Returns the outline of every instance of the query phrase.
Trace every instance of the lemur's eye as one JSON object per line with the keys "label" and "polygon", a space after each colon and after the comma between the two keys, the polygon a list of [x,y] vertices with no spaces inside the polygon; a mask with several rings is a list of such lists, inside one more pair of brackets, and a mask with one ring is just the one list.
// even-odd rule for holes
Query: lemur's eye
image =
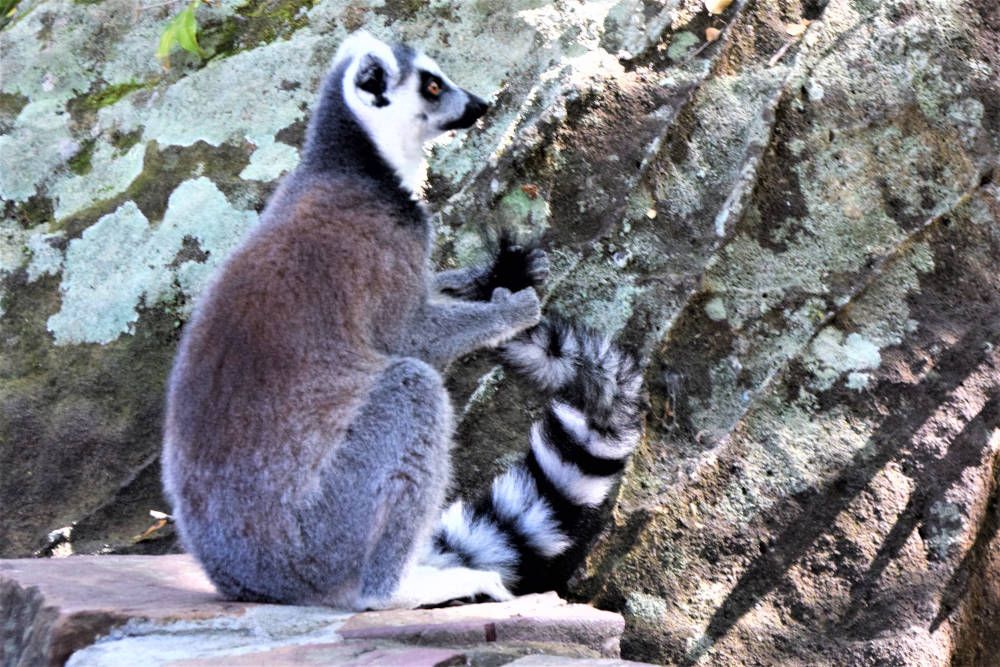
{"label": "lemur's eye", "polygon": [[420,73],[420,82],[421,86],[420,91],[423,97],[429,101],[436,101],[445,90],[445,82],[438,76],[429,72],[421,70]]}

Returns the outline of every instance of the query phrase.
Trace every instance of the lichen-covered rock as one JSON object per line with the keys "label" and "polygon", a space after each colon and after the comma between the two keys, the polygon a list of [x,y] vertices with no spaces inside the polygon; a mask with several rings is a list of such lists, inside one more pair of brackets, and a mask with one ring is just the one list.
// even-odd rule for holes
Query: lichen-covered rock
{"label": "lichen-covered rock", "polygon": [[[23,1],[0,36],[4,75],[0,83],[0,505],[0,553],[25,554],[44,546],[47,532],[76,523],[70,543],[78,552],[121,546],[147,524],[146,509],[164,509],[156,485],[161,389],[176,337],[208,273],[251,225],[278,177],[296,164],[309,102],[341,37],[359,27],[424,46],[463,84],[496,102],[482,127],[432,150],[428,195],[438,213],[438,260],[444,267],[476,259],[485,230],[502,224],[546,238],[554,264],[545,308],[621,335],[647,363],[648,427],[602,534],[569,591],[626,614],[625,657],[684,663],[983,664],[1000,649],[992,629],[1000,612],[1000,433],[1000,9],[993,0],[735,1],[716,16],[699,0],[505,3],[230,0],[197,10],[206,60],[176,53],[167,73],[154,60],[156,36],[176,6],[133,11],[134,2]],[[449,380],[461,417],[456,454],[459,490],[471,490],[523,450],[536,397],[481,354],[454,369]]]}

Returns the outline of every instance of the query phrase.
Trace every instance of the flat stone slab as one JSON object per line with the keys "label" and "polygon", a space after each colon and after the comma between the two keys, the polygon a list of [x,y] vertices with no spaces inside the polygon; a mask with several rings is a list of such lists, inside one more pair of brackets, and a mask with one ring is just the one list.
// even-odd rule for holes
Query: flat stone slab
{"label": "flat stone slab", "polygon": [[434,665],[465,664],[462,647],[519,646],[529,653],[555,653],[567,665],[567,650],[578,656],[617,658],[624,621],[617,614],[563,601],[554,593],[524,596],[513,601],[426,609],[355,613],[320,607],[303,607],[234,602],[222,600],[193,558],[187,555],[160,556],[84,556],[59,559],[0,560],[0,623],[5,664],[127,665],[139,654],[158,664],[181,665],[249,664]]}
{"label": "flat stone slab", "polygon": [[620,615],[583,605],[568,604],[553,593],[523,596],[508,602],[458,606],[435,609],[395,610],[358,614],[347,620],[340,630],[342,637],[357,639],[388,639],[424,644],[470,644],[480,642],[532,641],[559,644],[581,644],[603,655],[619,655],[619,641],[624,628],[624,621]]}
{"label": "flat stone slab", "polygon": [[230,667],[296,667],[304,665],[336,665],[340,667],[448,667],[468,664],[465,653],[458,649],[423,647],[381,647],[368,643],[341,642],[333,643],[311,644],[283,647],[271,650],[221,658],[183,660],[173,663],[171,667],[214,667],[224,664]]}

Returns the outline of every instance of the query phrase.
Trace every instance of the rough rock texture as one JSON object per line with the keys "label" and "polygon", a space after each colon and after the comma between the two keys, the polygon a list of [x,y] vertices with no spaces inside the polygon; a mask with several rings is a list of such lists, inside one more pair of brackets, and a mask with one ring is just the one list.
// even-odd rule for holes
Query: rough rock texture
{"label": "rough rock texture", "polygon": [[69,664],[76,667],[130,665],[141,655],[146,664],[175,665],[289,664],[398,665],[507,664],[525,655],[540,654],[569,663],[604,658],[617,659],[624,622],[620,615],[577,604],[568,604],[553,594],[525,596],[508,602],[409,611],[399,610],[353,614],[325,608],[238,603],[221,600],[194,560],[185,554],[160,556],[81,556],[49,560],[32,559],[0,560],[0,663],[6,665]]}
{"label": "rough rock texture", "polygon": [[[0,553],[22,555],[45,548],[49,531],[74,526],[64,550],[169,549],[170,540],[126,546],[148,523],[147,509],[166,509],[158,495],[156,459],[163,379],[179,329],[208,274],[251,224],[279,174],[294,165],[310,101],[326,64],[345,32],[361,27],[426,46],[456,79],[496,103],[481,127],[433,150],[428,193],[439,214],[439,261],[444,267],[476,258],[484,230],[502,224],[545,236],[554,257],[546,308],[620,334],[644,356],[650,408],[646,434],[610,514],[610,524],[568,589],[626,615],[625,656],[676,663],[985,664],[999,652],[1000,578],[1000,8],[994,0],[735,0],[720,16],[709,15],[700,0],[457,2],[230,0],[197,10],[207,59],[176,53],[168,73],[152,57],[158,32],[176,6],[141,9],[126,1],[21,0],[16,17],[0,33],[0,313]],[[523,450],[537,398],[480,355],[455,368],[449,381],[460,412],[457,488],[472,490]]]}

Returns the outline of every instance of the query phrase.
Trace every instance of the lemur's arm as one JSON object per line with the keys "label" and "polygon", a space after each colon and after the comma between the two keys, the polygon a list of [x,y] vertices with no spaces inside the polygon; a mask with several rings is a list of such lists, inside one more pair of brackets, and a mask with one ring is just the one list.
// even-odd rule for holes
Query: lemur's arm
{"label": "lemur's arm", "polygon": [[429,300],[424,304],[400,342],[401,353],[419,358],[440,370],[460,356],[481,348],[496,345],[540,322],[540,302],[533,288],[523,289],[513,294],[505,288],[497,288],[489,301],[464,301],[452,299]]}
{"label": "lemur's arm", "polygon": [[433,287],[435,291],[468,300],[487,301],[491,299],[495,289],[504,288],[513,292],[518,292],[527,287],[538,287],[547,279],[549,271],[549,261],[545,251],[532,245],[518,245],[508,234],[501,234],[493,262],[487,266],[471,267],[440,272],[434,276]]}
{"label": "lemur's arm", "polygon": [[434,275],[432,288],[436,292],[461,297],[465,294],[475,291],[474,287],[490,269],[486,266],[475,266],[438,272]]}

